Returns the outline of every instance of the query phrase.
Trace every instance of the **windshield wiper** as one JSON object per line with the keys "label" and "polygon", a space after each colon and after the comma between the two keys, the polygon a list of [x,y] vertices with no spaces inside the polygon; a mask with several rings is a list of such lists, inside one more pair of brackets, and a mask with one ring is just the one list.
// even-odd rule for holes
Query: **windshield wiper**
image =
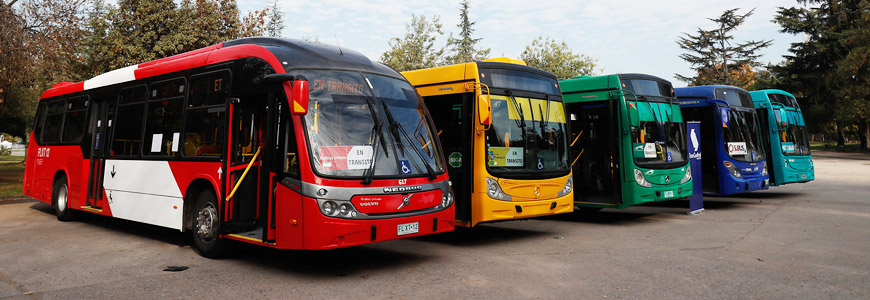
{"label": "windshield wiper", "polygon": [[360,183],[367,185],[373,181],[375,165],[375,162],[378,155],[378,147],[379,143],[384,150],[386,156],[389,157],[389,152],[386,148],[386,144],[382,143],[383,138],[381,129],[383,125],[381,121],[377,118],[370,98],[364,97],[371,116],[374,123],[371,135],[373,150],[373,154],[370,165],[364,173],[364,180]]}
{"label": "windshield wiper", "polygon": [[[404,149],[404,145],[401,140],[401,138],[397,132],[401,132],[403,136],[407,139],[411,146],[411,147],[420,159],[422,163],[425,167],[429,176],[429,181],[433,180],[437,177],[434,171],[420,151],[417,147],[413,145],[413,141],[404,129],[402,125],[394,119],[390,109],[386,104],[385,101],[380,101],[383,107],[392,130],[394,133],[398,144],[401,149]],[[404,150],[402,150],[403,154],[404,156]]]}

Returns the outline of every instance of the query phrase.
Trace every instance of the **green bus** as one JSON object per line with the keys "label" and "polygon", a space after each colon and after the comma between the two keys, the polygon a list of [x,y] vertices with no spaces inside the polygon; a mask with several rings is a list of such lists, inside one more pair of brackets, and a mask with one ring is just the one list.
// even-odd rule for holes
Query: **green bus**
{"label": "green bus", "polygon": [[590,77],[580,77],[559,81],[569,121],[571,162],[577,188],[574,196],[575,206],[582,211],[594,211],[603,208],[624,208],[634,205],[689,197],[693,193],[686,137],[686,128],[671,83],[663,78],[641,74],[618,74],[613,75]]}

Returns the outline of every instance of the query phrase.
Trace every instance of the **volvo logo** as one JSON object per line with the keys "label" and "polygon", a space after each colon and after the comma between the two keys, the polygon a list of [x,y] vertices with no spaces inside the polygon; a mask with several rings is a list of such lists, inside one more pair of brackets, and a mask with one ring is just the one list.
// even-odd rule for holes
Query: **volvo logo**
{"label": "volvo logo", "polygon": [[665,178],[665,182],[668,183],[670,182],[669,176],[666,176]]}
{"label": "volvo logo", "polygon": [[535,187],[534,192],[534,193],[536,197],[540,196],[541,192],[539,187]]}
{"label": "volvo logo", "polygon": [[397,209],[398,210],[399,210],[403,207],[410,204],[410,198],[415,194],[409,194],[408,196],[404,197],[403,196],[403,201]]}

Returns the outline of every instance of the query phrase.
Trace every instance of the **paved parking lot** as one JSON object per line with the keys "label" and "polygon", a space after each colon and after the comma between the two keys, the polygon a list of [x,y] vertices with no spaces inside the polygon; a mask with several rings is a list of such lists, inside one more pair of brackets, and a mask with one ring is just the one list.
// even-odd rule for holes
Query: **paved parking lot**
{"label": "paved parking lot", "polygon": [[[57,222],[48,205],[28,200],[0,201],[0,298],[140,298],[441,299],[584,299],[659,298],[870,299],[870,161],[862,154],[844,158],[819,152],[816,156],[816,182],[795,184],[737,197],[705,199],[705,213],[688,217],[686,200],[620,210],[605,210],[593,216],[572,215],[483,225],[474,229],[428,237],[400,240],[331,251],[282,251],[243,245],[234,257],[215,261],[200,257],[191,250],[185,236],[173,230],[95,216],[76,222]],[[170,266],[189,267],[179,272],[163,271]]]}

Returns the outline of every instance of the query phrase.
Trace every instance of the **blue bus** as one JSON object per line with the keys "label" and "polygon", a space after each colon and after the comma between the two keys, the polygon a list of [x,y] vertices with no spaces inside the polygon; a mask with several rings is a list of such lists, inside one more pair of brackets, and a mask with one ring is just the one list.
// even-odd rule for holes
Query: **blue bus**
{"label": "blue bus", "polygon": [[750,92],[758,115],[762,131],[762,142],[767,153],[767,165],[770,175],[770,186],[777,186],[789,183],[803,183],[814,180],[814,168],[808,138],[806,126],[799,106],[794,96],[782,90],[769,89]]}
{"label": "blue bus", "polygon": [[769,187],[769,178],[766,163],[766,154],[761,140],[762,132],[750,94],[742,88],[720,85],[676,88],[675,92],[685,121],[701,121],[700,144],[702,159],[702,172],[703,192],[707,194],[727,195],[765,189]]}

